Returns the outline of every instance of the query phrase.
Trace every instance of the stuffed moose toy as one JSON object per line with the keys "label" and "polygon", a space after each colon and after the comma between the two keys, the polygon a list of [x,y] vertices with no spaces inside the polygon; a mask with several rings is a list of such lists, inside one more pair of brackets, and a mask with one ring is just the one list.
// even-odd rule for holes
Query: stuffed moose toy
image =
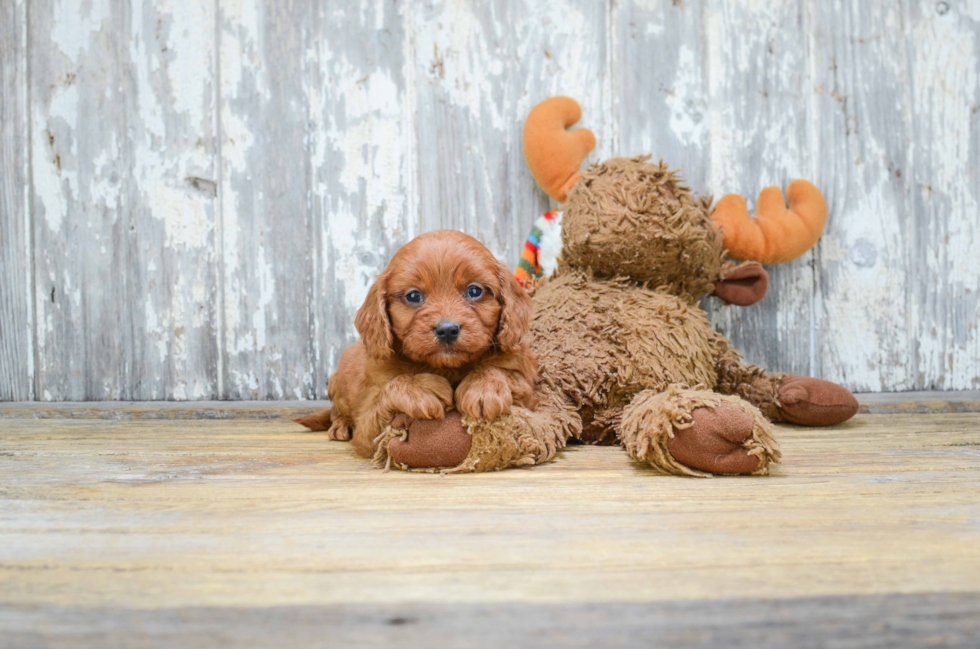
{"label": "stuffed moose toy", "polygon": [[[849,390],[824,380],[769,372],[745,362],[724,336],[712,330],[697,302],[708,293],[739,307],[759,302],[768,288],[768,276],[760,263],[778,264],[801,256],[818,241],[828,213],[822,194],[811,183],[797,179],[788,187],[788,207],[779,187],[762,190],[752,219],[743,198],[728,194],[711,211],[711,199],[694,197],[676,172],[643,157],[617,158],[579,169],[596,140],[588,129],[568,130],[582,116],[578,103],[567,97],[553,97],[534,107],[524,125],[524,150],[531,172],[542,189],[563,206],[537,225],[516,274],[531,290],[534,313],[527,339],[539,365],[536,408],[514,406],[509,414],[485,422],[450,411],[440,420],[412,420],[402,417],[379,437],[374,461],[381,466],[452,473],[495,470],[548,462],[567,442],[622,445],[630,456],[664,473],[693,476],[720,474],[766,474],[770,464],[781,460],[772,421],[818,426],[839,424],[856,414],[858,404]],[[561,246],[554,262],[542,258],[541,230],[560,228]]]}

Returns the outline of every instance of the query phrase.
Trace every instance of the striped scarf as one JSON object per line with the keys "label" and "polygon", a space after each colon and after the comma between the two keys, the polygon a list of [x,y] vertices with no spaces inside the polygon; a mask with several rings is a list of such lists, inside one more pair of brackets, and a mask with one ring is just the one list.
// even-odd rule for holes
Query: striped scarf
{"label": "striped scarf", "polygon": [[523,249],[519,263],[514,273],[516,280],[527,288],[535,286],[554,271],[561,248],[561,224],[562,212],[558,210],[552,210],[539,217],[534,224]]}

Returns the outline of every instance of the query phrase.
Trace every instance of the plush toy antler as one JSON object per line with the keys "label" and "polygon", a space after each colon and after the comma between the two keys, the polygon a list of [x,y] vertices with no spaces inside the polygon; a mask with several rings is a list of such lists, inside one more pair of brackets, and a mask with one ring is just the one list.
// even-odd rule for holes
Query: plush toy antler
{"label": "plush toy antler", "polygon": [[[805,179],[791,182],[788,190],[789,204],[788,209],[781,189],[775,186],[764,189],[759,195],[754,219],[749,215],[745,199],[733,193],[720,199],[712,215],[715,226],[724,232],[724,244],[733,259],[751,260],[766,264],[776,264],[793,260],[812,248],[822,233],[827,217],[827,206],[821,192]],[[581,108],[575,100],[560,95],[543,101],[533,108],[524,123],[524,154],[533,176],[544,191],[558,202],[565,202],[568,190],[578,181],[581,163],[597,143],[593,134],[589,129],[566,130],[581,118]]]}
{"label": "plush toy antler", "polygon": [[567,190],[572,187],[579,178],[579,170],[582,162],[597,143],[592,132],[585,128],[572,131],[566,130],[581,118],[581,108],[576,101],[568,97],[559,96],[547,99],[534,107],[526,119],[524,129],[524,151],[526,160],[534,178],[545,192],[558,202],[565,202]]}
{"label": "plush toy antler", "polygon": [[766,264],[778,264],[796,259],[814,246],[821,235],[827,219],[827,205],[821,192],[810,182],[803,180],[796,180],[790,183],[788,190],[788,209],[781,188],[774,186],[764,189],[758,196],[755,219],[751,218],[744,198],[735,194],[726,195],[718,203],[712,215],[716,228],[722,229],[724,236],[724,244],[732,258],[740,260],[751,260]]}

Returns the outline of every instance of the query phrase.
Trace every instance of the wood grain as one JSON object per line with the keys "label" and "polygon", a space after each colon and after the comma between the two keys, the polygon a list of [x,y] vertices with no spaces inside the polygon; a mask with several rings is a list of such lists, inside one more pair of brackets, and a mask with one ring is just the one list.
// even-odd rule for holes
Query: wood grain
{"label": "wood grain", "polygon": [[467,230],[512,265],[535,218],[550,205],[526,171],[521,144],[521,123],[533,104],[555,93],[577,97],[599,144],[589,161],[648,152],[682,169],[696,193],[756,195],[761,188],[800,176],[814,178],[831,203],[827,233],[812,253],[771,270],[770,295],[747,310],[706,302],[715,323],[752,362],[838,381],[857,391],[980,389],[980,268],[977,257],[980,168],[980,16],[975,3],[784,0],[762,3],[745,0],[564,0],[546,5],[525,0],[342,3],[160,0],[69,2],[11,0],[3,5],[0,182],[0,400],[176,399],[321,399],[341,349],[356,337],[351,316],[396,247],[421,232],[442,227]]}
{"label": "wood grain", "polygon": [[219,9],[222,178],[220,182],[222,246],[222,399],[312,398],[316,395],[312,281],[316,254],[311,189],[309,77],[316,69],[307,48],[312,45],[316,2],[269,3],[259,0],[220,3]]}
{"label": "wood grain", "polygon": [[[84,419],[133,420],[154,419],[161,420],[206,419],[288,419],[330,408],[331,403],[325,400],[267,401],[163,401],[129,402],[108,401],[98,402],[8,402],[0,406],[0,419]],[[859,412],[872,414],[951,413],[980,412],[980,391],[925,391],[898,393],[858,393]]]}
{"label": "wood grain", "polygon": [[27,0],[4,2],[0,8],[0,401],[28,400],[34,397],[34,361],[32,295],[33,277],[31,227],[28,205],[29,189],[29,159],[27,47]]}
{"label": "wood grain", "polygon": [[92,2],[80,7],[43,0],[30,5],[33,211],[37,318],[37,396],[43,400],[216,398],[214,215],[216,168],[214,114],[214,19],[210,3],[131,3]]}
{"label": "wood grain", "polygon": [[653,161],[664,160],[673,167],[678,168],[696,194],[710,194],[707,173],[710,162],[710,131],[708,105],[708,78],[705,3],[700,0],[679,2],[653,2],[633,1],[613,4],[614,29],[612,35],[614,50],[612,59],[614,114],[617,121],[619,140],[614,149],[617,155],[651,155]]}
{"label": "wood grain", "polygon": [[[599,632],[619,607],[649,612],[648,622],[682,631],[700,610],[743,610],[764,627],[793,620],[809,629],[861,618],[867,638],[897,625],[921,630],[901,612],[918,610],[949,618],[948,633],[977,633],[980,574],[980,504],[976,498],[980,469],[978,414],[860,415],[845,426],[829,429],[778,427],[786,461],[770,477],[697,480],[655,475],[614,447],[570,447],[549,464],[527,470],[460,476],[384,473],[354,455],[348,445],[303,432],[289,421],[196,421],[0,420],[0,615],[3,628],[24,634],[121,633],[134,624],[167,638],[160,625],[232,635],[247,622],[228,607],[257,616],[298,617],[301,630],[314,611],[376,634],[386,612],[443,626],[453,610],[463,617],[515,615],[518,606],[541,612],[544,627],[563,621],[557,610],[581,610],[582,633]],[[890,617],[883,606],[901,594]],[[673,609],[674,623],[659,616]]]}
{"label": "wood grain", "polygon": [[909,82],[905,40],[888,36],[903,31],[902,5],[895,3],[858,3],[835,7],[827,3],[809,3],[807,18],[812,77],[808,93],[814,117],[811,130],[813,181],[825,188],[828,207],[833,215],[814,254],[821,314],[816,323],[817,366],[824,377],[868,391],[917,389],[913,367],[915,340],[910,325],[910,281],[917,273],[910,260],[913,231],[910,189],[913,162],[910,94],[898,91]]}
{"label": "wood grain", "polygon": [[556,94],[571,94],[583,105],[583,125],[600,134],[594,161],[613,154],[607,71],[607,6],[586,0],[564,0],[546,5],[518,0],[495,3],[434,2],[413,4],[414,64],[417,109],[420,230],[425,231],[443,228],[462,230],[480,239],[500,258],[515,265],[532,223],[548,208],[547,197],[536,188],[523,158],[522,131],[524,117],[537,102]]}
{"label": "wood grain", "polygon": [[[270,419],[287,420],[327,409],[332,405],[329,401],[316,400],[266,401],[211,401],[207,402],[175,401],[122,402],[114,401],[88,402],[9,402],[0,406],[0,419],[96,419],[113,420],[260,419]],[[974,394],[974,400],[965,403],[977,403],[977,411],[980,411],[980,396]],[[940,398],[934,397],[929,403],[938,403]]]}
{"label": "wood grain", "polygon": [[915,346],[914,369],[916,389],[976,389],[980,384],[980,276],[980,160],[980,6],[976,3],[910,3],[908,39],[913,119],[912,147],[915,153],[912,186],[914,236],[910,264],[913,279],[910,289],[911,312]]}
{"label": "wood grain", "polygon": [[703,600],[670,602],[559,604],[516,602],[469,604],[399,604],[266,607],[185,607],[158,609],[0,606],[1,647],[91,647],[281,647],[285,637],[292,644],[307,647],[433,647],[433,643],[466,649],[506,647],[537,649],[543,647],[732,647],[819,649],[829,645],[867,648],[887,646],[975,649],[979,639],[980,595],[973,593],[929,593],[904,595],[827,596],[772,600]]}
{"label": "wood grain", "polygon": [[449,477],[381,472],[355,456],[347,444],[330,442],[289,422],[235,421],[75,421],[5,420],[0,423],[0,471],[5,476],[0,503],[0,603],[30,606],[103,606],[120,607],[318,605],[349,603],[534,601],[541,602],[631,601],[933,592],[976,592],[980,579],[980,507],[975,496],[980,472],[977,414],[860,415],[848,425],[832,429],[779,428],[786,460],[771,478],[692,480],[658,476],[628,459],[620,448],[572,447],[548,466],[490,474]]}
{"label": "wood grain", "polygon": [[[749,0],[707,0],[704,12],[708,66],[708,106],[710,137],[708,185],[716,196],[737,192],[753,204],[759,191],[774,184],[785,188],[792,179],[809,175],[806,159],[808,116],[805,91],[807,71],[802,5],[798,0],[782,0],[760,3]],[[767,268],[771,280],[765,301],[751,307],[727,306],[712,298],[706,302],[715,324],[746,357],[746,361],[779,371],[810,375],[813,367],[813,252],[809,252],[795,261]]]}

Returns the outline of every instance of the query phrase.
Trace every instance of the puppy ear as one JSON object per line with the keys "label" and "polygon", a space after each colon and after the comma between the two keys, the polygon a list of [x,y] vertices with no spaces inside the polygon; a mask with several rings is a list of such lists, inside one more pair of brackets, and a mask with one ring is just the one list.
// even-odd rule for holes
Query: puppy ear
{"label": "puppy ear", "polygon": [[381,274],[370,290],[363,304],[357,313],[355,320],[355,326],[369,355],[380,360],[390,357],[393,353],[393,336],[387,308],[387,275]]}
{"label": "puppy ear", "polygon": [[497,332],[497,341],[503,351],[510,351],[518,347],[528,332],[533,314],[533,306],[532,301],[526,290],[520,285],[508,268],[498,261],[497,266],[497,272],[500,283],[500,290],[498,298],[502,308],[500,314]]}

